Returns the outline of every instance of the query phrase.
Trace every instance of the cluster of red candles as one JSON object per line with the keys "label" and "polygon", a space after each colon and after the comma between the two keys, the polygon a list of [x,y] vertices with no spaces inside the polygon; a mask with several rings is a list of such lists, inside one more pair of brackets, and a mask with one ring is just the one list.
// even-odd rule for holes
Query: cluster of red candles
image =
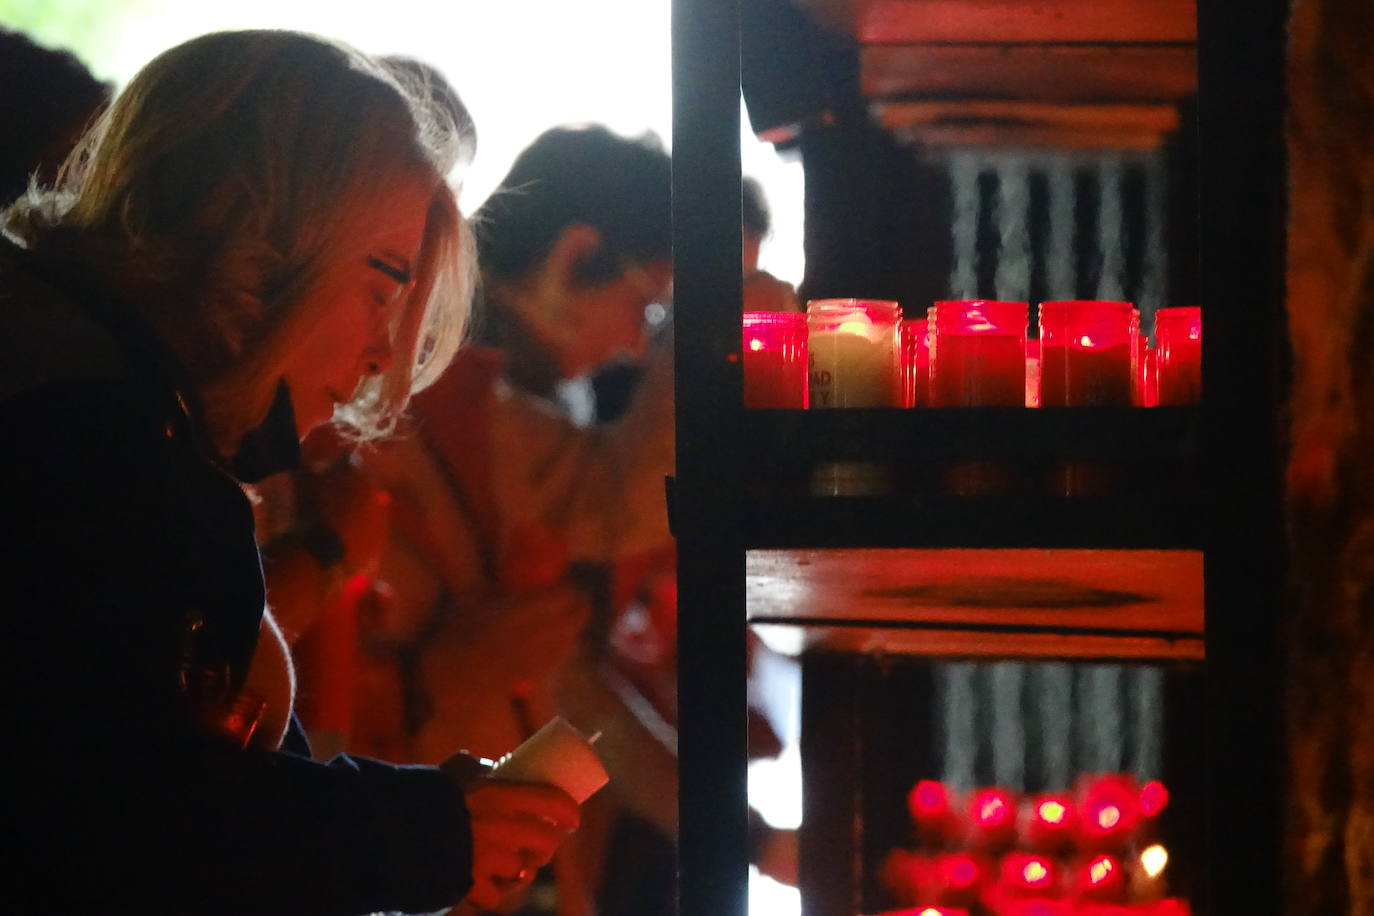
{"label": "cluster of red candles", "polygon": [[1201,313],[1198,307],[1164,308],[1155,313],[1155,345],[1140,332],[1138,311],[1128,302],[1077,300],[1040,303],[1039,338],[1027,338],[1028,303],[981,300],[939,301],[921,318],[903,319],[899,304],[886,301],[845,299],[811,301],[806,314],[747,311],[742,322],[746,406],[756,408],[1039,406],[1147,406],[1196,404],[1201,398]]}
{"label": "cluster of red candles", "polygon": [[1129,914],[1188,916],[1187,902],[1164,897],[1167,851],[1154,837],[1156,820],[1169,801],[1167,789],[1156,780],[1139,787],[1130,775],[1110,774],[1083,780],[1077,791],[1021,797],[1006,789],[986,786],[961,795],[938,781],[924,780],[912,787],[907,800],[920,845],[917,850],[897,849],[889,853],[880,876],[884,885],[905,908],[882,916],[1125,916]]}

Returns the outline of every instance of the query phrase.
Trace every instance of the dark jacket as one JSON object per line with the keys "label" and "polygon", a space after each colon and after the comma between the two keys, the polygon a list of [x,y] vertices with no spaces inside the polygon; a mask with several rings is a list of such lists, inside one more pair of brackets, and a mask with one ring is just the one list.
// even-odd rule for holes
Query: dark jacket
{"label": "dark jacket", "polygon": [[265,593],[249,507],[239,483],[209,459],[175,390],[175,370],[127,310],[65,276],[38,268],[26,253],[0,242],[0,498],[9,546],[0,551],[0,588],[4,588],[0,686],[8,751],[4,814],[11,850],[0,873],[7,908],[25,912],[191,914],[354,914],[386,909],[428,911],[454,903],[470,885],[470,832],[463,798],[451,779],[438,771],[343,757],[327,765],[284,753],[239,749],[194,727],[188,680],[221,675],[230,689],[242,682],[256,639]]}

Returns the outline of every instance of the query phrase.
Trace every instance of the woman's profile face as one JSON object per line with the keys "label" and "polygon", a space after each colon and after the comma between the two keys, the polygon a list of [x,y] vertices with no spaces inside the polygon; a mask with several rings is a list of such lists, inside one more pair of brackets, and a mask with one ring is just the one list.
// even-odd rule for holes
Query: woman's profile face
{"label": "woman's profile face", "polygon": [[362,377],[386,371],[394,358],[391,330],[411,291],[433,188],[419,180],[394,189],[375,212],[355,221],[361,228],[343,242],[313,290],[298,307],[323,316],[290,353],[284,375],[292,395],[298,434],[303,437],[309,430],[330,420],[336,405],[350,400]]}
{"label": "woman's profile face", "polygon": [[568,378],[594,370],[620,356],[639,357],[645,345],[645,311],[650,304],[663,301],[672,275],[671,261],[664,259],[642,266],[628,265],[621,274],[605,283],[582,287],[569,295],[568,308],[571,341],[564,354],[561,367]]}

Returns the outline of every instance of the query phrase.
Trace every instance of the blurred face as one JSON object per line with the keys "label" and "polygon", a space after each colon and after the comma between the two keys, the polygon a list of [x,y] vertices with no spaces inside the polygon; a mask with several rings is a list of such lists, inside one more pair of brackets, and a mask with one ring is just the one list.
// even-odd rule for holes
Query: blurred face
{"label": "blurred face", "polygon": [[568,335],[570,344],[563,356],[562,374],[570,378],[586,373],[622,355],[633,357],[640,354],[645,344],[645,310],[650,304],[663,301],[671,276],[671,261],[664,259],[641,266],[629,264],[619,276],[605,283],[579,289],[570,294],[566,303],[570,326]]}
{"label": "blurred face", "polygon": [[330,420],[336,404],[347,402],[364,376],[384,373],[394,361],[392,333],[413,284],[432,191],[430,184],[418,180],[391,190],[373,211],[357,221],[358,230],[350,235],[300,308],[321,316],[291,355],[283,375],[290,389],[299,435]]}

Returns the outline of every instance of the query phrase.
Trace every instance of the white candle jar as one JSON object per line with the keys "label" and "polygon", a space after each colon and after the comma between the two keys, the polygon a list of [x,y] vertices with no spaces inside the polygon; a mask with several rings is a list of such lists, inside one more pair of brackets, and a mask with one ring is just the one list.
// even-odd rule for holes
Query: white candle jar
{"label": "white candle jar", "polygon": [[807,308],[809,401],[812,408],[875,407],[903,407],[901,376],[900,326],[901,310],[898,303],[890,301],[847,299],[826,299],[809,301]]}

